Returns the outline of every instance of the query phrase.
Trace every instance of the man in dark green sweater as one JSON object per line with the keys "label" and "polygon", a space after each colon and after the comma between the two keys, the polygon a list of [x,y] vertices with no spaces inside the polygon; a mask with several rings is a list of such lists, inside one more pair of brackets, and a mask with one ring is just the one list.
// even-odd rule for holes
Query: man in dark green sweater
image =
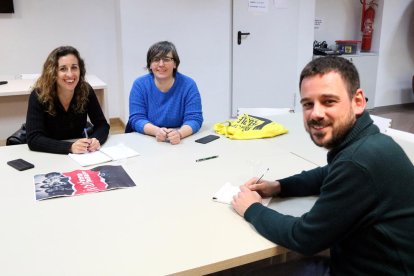
{"label": "man in dark green sweater", "polygon": [[[414,275],[414,166],[399,145],[391,138],[381,133],[365,110],[366,100],[360,86],[358,72],[352,63],[340,57],[323,57],[311,61],[303,70],[300,77],[300,91],[305,127],[314,143],[329,150],[327,158],[329,164],[277,181],[260,180],[256,185],[257,177],[249,180],[234,199],[232,205],[236,211],[255,227],[260,234],[277,244],[306,255],[313,255],[330,247],[330,257],[328,261],[319,263],[321,275]],[[319,195],[318,199],[310,211],[300,217],[284,215],[266,207],[261,204],[261,197],[275,196],[286,197],[306,196]],[[309,272],[311,268],[305,264],[303,267],[297,266],[294,275]],[[272,267],[274,273],[278,272],[278,267]]]}

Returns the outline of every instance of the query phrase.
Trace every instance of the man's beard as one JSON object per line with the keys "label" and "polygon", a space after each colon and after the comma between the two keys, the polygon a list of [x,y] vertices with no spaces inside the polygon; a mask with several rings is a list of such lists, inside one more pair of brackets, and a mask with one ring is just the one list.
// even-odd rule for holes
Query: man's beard
{"label": "man's beard", "polygon": [[[330,121],[322,120],[316,121],[318,120],[311,120],[307,121],[308,130],[307,130],[310,135],[311,140],[319,147],[323,147],[329,150],[334,148],[340,145],[344,140],[346,136],[349,132],[353,126],[357,118],[349,116],[348,120],[342,122],[334,128]],[[327,134],[326,132],[322,133],[322,132],[312,134],[311,131],[312,126],[330,126],[332,129],[332,135],[331,139],[325,142],[319,143],[317,139],[314,138],[315,135],[318,138],[322,138]]]}

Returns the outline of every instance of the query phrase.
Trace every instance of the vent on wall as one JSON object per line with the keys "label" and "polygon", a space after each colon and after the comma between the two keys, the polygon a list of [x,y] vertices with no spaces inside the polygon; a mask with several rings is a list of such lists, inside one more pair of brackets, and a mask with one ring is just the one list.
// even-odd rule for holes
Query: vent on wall
{"label": "vent on wall", "polygon": [[13,0],[1,0],[0,3],[0,13],[14,13],[14,9]]}

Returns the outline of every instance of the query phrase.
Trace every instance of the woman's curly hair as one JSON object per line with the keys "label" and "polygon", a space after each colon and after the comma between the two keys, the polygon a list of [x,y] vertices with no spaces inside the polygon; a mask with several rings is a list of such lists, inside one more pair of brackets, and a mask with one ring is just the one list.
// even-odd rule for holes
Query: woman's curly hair
{"label": "woman's curly hair", "polygon": [[41,75],[35,83],[34,87],[38,92],[38,98],[41,103],[45,105],[49,114],[53,116],[56,115],[55,102],[57,98],[57,84],[58,62],[59,58],[70,54],[74,55],[78,60],[80,72],[79,81],[75,88],[74,97],[76,97],[76,101],[75,112],[80,113],[84,112],[88,99],[89,88],[85,78],[86,71],[84,62],[79,53],[73,46],[61,46],[52,51],[47,58],[43,66],[43,70]]}

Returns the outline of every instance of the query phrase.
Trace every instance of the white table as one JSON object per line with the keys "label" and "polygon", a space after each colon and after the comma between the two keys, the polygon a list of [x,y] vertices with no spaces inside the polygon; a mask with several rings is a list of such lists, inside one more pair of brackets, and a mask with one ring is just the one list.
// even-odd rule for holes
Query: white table
{"label": "white table", "polygon": [[[223,137],[206,145],[193,142],[198,138],[213,132],[204,126],[200,132],[175,146],[165,143],[157,143],[154,138],[135,133],[114,135],[109,138],[107,145],[114,145],[121,142],[135,149],[141,155],[126,160],[113,162],[108,164],[121,164],[136,183],[136,187],[74,197],[35,201],[33,175],[55,171],[69,171],[81,168],[68,156],[42,153],[29,151],[26,145],[0,147],[0,173],[3,179],[0,197],[0,245],[0,275],[165,275],[169,274],[198,275],[210,273],[284,253],[286,249],[276,245],[259,235],[254,228],[235,212],[229,205],[213,202],[210,197],[226,182],[241,184],[251,177],[262,173],[265,166],[271,168],[264,178],[278,179],[316,166],[278,145],[282,136],[270,139],[242,141],[233,141]],[[271,207],[285,213],[299,215],[309,210],[315,201],[314,197],[272,201]],[[22,158],[36,165],[34,169],[19,172],[8,166],[5,161]],[[218,158],[202,162],[194,162],[198,158],[219,154]],[[292,131],[285,135],[295,141],[293,127],[286,125]],[[312,147],[312,142],[307,138],[308,145]]]}
{"label": "white table", "polygon": [[323,166],[327,164],[327,150],[323,148],[316,146],[311,140],[310,135],[306,132],[303,121],[303,113],[299,112],[297,113],[292,113],[285,115],[281,115],[269,117],[271,119],[276,122],[281,124],[288,129],[288,135],[283,135],[274,139],[267,139],[272,145],[283,149],[308,161],[318,166]]}
{"label": "white table", "polygon": [[[30,94],[33,88],[32,88],[35,82],[35,79],[16,79],[11,77],[3,76],[0,80],[7,80],[8,83],[4,85],[0,85],[0,140],[4,140],[18,129],[26,120],[28,100]],[[107,86],[104,82],[94,75],[87,75],[86,78],[89,83],[95,91],[103,111],[108,121],[109,121],[109,116],[107,104],[107,91],[106,93]]]}

